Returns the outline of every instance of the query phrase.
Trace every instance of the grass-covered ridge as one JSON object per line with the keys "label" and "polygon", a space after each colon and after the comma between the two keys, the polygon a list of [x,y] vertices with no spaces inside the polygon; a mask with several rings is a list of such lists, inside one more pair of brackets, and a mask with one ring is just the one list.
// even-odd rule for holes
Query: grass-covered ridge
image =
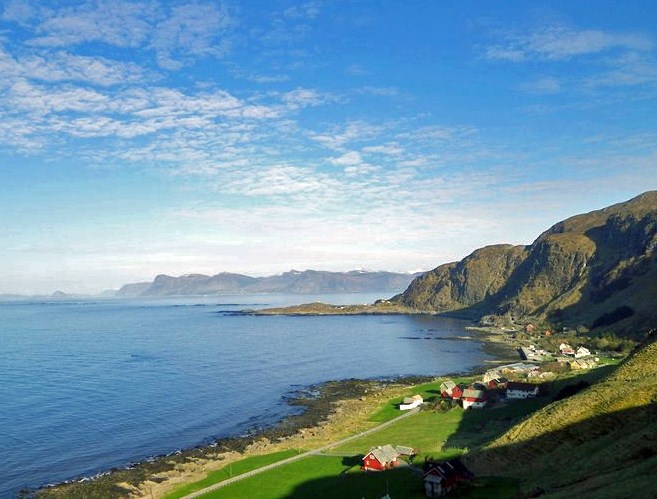
{"label": "grass-covered ridge", "polygon": [[638,497],[647,497],[655,491],[654,482],[643,471],[653,469],[657,463],[657,341],[653,340],[621,363],[608,376],[573,396],[553,403],[539,410],[467,459],[477,474],[513,477],[521,482],[524,492],[561,496],[620,497],[632,494]]}

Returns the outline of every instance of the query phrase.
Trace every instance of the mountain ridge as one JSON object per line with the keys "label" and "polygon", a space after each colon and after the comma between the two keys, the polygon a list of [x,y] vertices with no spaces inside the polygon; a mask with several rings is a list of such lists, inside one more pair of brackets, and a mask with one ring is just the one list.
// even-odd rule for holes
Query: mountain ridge
{"label": "mountain ridge", "polygon": [[263,277],[253,277],[242,274],[223,272],[216,275],[188,274],[176,277],[160,274],[151,282],[133,283],[122,286],[115,294],[120,297],[147,297],[226,294],[258,294],[262,293],[315,294],[369,292],[391,293],[404,289],[418,274],[406,274],[382,271],[369,271],[355,270],[344,272],[336,272],[312,270],[291,270],[281,274]]}
{"label": "mountain ridge", "polygon": [[392,301],[406,307],[441,313],[450,313],[474,319],[487,315],[529,317],[567,327],[584,327],[588,329],[612,328],[617,332],[639,336],[653,328],[657,322],[657,214],[657,191],[648,191],[628,201],[569,218],[554,225],[542,233],[529,246],[495,245],[478,249],[460,261],[443,264],[415,279],[404,292],[393,297]]}

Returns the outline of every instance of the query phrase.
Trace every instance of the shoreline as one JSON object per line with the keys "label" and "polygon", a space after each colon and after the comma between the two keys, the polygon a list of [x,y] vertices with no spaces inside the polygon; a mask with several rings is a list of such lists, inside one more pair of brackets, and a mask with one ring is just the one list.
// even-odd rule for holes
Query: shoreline
{"label": "shoreline", "polygon": [[472,336],[462,340],[481,342],[483,351],[493,358],[484,365],[476,365],[464,371],[436,376],[404,376],[374,379],[349,379],[328,381],[302,388],[284,396],[291,407],[303,407],[302,413],[289,415],[277,422],[243,435],[221,438],[211,443],[180,450],[167,454],[150,457],[122,468],[114,468],[91,477],[82,477],[34,489],[22,489],[17,497],[54,497],[59,498],[99,496],[134,497],[161,497],[183,484],[203,479],[207,473],[246,457],[275,452],[286,449],[319,445],[348,434],[358,425],[362,426],[368,415],[385,401],[399,396],[410,387],[441,378],[476,375],[497,364],[517,358],[517,352],[501,331],[497,332],[492,328],[472,328]]}

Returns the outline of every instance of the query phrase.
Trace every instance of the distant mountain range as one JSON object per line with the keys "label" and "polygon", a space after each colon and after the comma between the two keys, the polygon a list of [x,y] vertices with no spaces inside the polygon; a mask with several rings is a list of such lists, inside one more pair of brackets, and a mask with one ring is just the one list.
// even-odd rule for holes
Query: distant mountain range
{"label": "distant mountain range", "polygon": [[442,265],[420,276],[412,282],[408,289],[390,300],[399,305],[425,311],[448,312],[475,319],[488,315],[537,318],[565,326],[584,326],[591,329],[607,329],[615,332],[638,337],[657,326],[657,191],[650,191],[626,202],[570,218],[555,225],[542,234],[530,246],[497,245],[480,248],[460,261]]}
{"label": "distant mountain range", "polygon": [[387,272],[354,271],[344,272],[335,272],[308,270],[301,271],[292,270],[279,275],[263,277],[253,277],[245,275],[225,272],[211,276],[199,274],[193,274],[174,277],[160,274],[151,282],[143,282],[124,285],[115,294],[120,297],[152,297],[198,295],[245,294],[276,293],[301,294],[323,294],[369,292],[394,293],[405,289],[418,274],[406,274]]}

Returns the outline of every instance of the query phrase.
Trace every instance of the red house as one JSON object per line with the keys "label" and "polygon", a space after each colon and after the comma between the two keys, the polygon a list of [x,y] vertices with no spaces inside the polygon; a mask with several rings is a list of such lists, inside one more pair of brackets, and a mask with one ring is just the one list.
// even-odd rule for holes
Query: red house
{"label": "red house", "polygon": [[363,457],[363,466],[360,468],[364,471],[381,471],[395,467],[399,464],[397,460],[399,455],[395,449],[390,445],[386,445],[382,447],[380,446],[371,449],[366,456]]}
{"label": "red house", "polygon": [[459,459],[453,459],[449,461],[440,463],[429,460],[425,463],[424,472],[425,495],[428,497],[442,496],[450,492],[457,486],[459,482],[472,479],[474,476],[463,464]]}
{"label": "red house", "polygon": [[463,390],[460,386],[455,384],[451,379],[442,383],[440,387],[441,393],[442,398],[451,398],[457,400],[461,398],[463,394]]}
{"label": "red house", "polygon": [[486,394],[484,390],[469,388],[464,391],[462,399],[462,404],[464,409],[475,408],[482,408],[486,405],[487,401]]}

